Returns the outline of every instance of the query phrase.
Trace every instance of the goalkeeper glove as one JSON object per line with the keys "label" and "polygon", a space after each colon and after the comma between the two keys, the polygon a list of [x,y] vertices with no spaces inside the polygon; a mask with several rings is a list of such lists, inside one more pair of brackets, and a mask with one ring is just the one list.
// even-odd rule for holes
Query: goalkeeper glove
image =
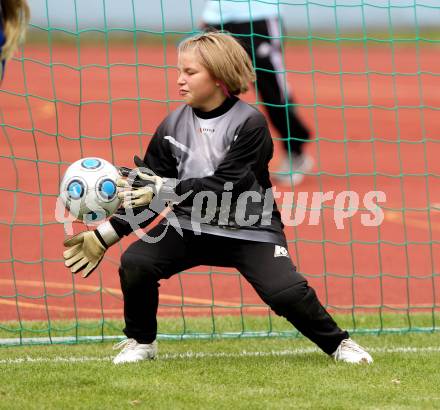
{"label": "goalkeeper glove", "polygon": [[71,272],[74,273],[84,270],[82,277],[85,278],[91,274],[96,269],[103,257],[107,248],[120,240],[120,239],[109,221],[99,225],[96,231],[90,231],[82,232],[64,241],[64,246],[68,248],[63,254],[65,261],[65,266],[70,268]]}
{"label": "goalkeeper glove", "polygon": [[164,183],[169,180],[167,178],[163,178],[158,176],[154,174],[142,172],[143,169],[149,171],[145,163],[138,156],[134,156],[134,161],[137,167],[137,174],[139,179],[143,181],[144,184],[153,185],[155,190],[154,193],[158,196],[162,188]]}
{"label": "goalkeeper glove", "polygon": [[119,167],[119,171],[124,178],[119,178],[117,182],[118,188],[118,198],[122,200],[122,206],[125,208],[133,208],[150,205],[155,195],[160,196],[160,200],[170,203],[178,202],[174,190],[178,181],[173,178],[163,178],[156,175],[149,170],[144,162],[136,155],[134,158],[135,165],[139,168],[132,169],[124,167]]}
{"label": "goalkeeper glove", "polygon": [[[117,180],[118,194],[118,198],[122,200],[122,206],[125,208],[134,208],[144,206],[148,206],[151,202],[154,195],[159,193],[163,183],[163,179],[157,176],[144,173],[137,169],[132,170],[128,168],[121,167],[119,168],[121,175],[128,178],[120,178]],[[133,178],[133,174],[137,174],[135,178]]]}
{"label": "goalkeeper glove", "polygon": [[134,208],[144,206],[148,206],[151,202],[153,198],[154,193],[152,187],[146,185],[142,187],[136,187],[131,184],[126,180],[122,178],[117,179],[118,194],[118,198],[122,200],[122,206],[125,208]]}

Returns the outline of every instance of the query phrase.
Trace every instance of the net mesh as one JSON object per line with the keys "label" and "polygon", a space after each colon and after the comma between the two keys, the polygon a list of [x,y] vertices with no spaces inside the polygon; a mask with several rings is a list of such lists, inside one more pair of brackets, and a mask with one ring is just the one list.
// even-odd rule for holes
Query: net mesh
{"label": "net mesh", "polygon": [[[438,271],[440,227],[439,103],[440,63],[436,55],[439,44],[437,27],[430,25],[431,17],[439,16],[440,8],[432,1],[354,1],[273,2],[286,24],[286,34],[281,35],[281,70],[256,66],[258,71],[276,74],[285,92],[294,98],[284,108],[287,116],[289,105],[314,134],[304,151],[314,162],[300,185],[293,186],[295,156],[284,150],[284,141],[294,142],[294,129],[283,135],[270,125],[276,149],[270,172],[280,195],[278,202],[285,222],[290,254],[326,306],[344,327],[356,332],[438,331],[440,282]],[[166,114],[181,104],[176,88],[176,45],[181,39],[198,31],[202,1],[152,1],[147,11],[143,1],[127,1],[123,11],[115,1],[30,1],[34,19],[25,45],[8,65],[0,93],[0,191],[2,199],[0,210],[0,344],[71,342],[120,337],[123,313],[118,273],[120,253],[136,238],[131,236],[109,250],[99,269],[87,280],[72,276],[61,260],[64,236],[84,230],[82,224],[62,224],[54,217],[59,184],[66,167],[83,156],[102,157],[117,165],[133,167],[133,154],[143,155],[157,125]],[[161,287],[159,332],[161,338],[297,335],[288,323],[272,314],[237,271],[215,267],[197,267],[163,282]],[[255,90],[242,97],[264,112],[272,105],[263,99],[258,84]],[[250,38],[271,41],[271,36],[257,33],[251,28]],[[241,2],[222,0],[225,6]],[[69,15],[69,25],[59,18]]]}

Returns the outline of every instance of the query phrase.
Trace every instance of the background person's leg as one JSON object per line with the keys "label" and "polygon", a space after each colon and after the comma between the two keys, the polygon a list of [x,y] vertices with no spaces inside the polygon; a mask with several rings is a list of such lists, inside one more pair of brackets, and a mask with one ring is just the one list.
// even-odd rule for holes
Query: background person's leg
{"label": "background person's leg", "polygon": [[298,115],[293,105],[294,100],[287,83],[281,45],[282,32],[278,18],[264,20],[258,20],[253,22],[233,23],[227,23],[221,26],[212,26],[207,29],[225,30],[236,36],[248,53],[256,69],[256,89],[264,105],[271,122],[276,129],[280,138],[286,154],[281,160],[279,170],[282,174],[277,174],[277,179],[282,182],[298,184],[303,180],[305,174],[313,169],[313,159],[308,155],[304,153],[304,143],[310,139],[310,131],[304,122]]}
{"label": "background person's leg", "polygon": [[[304,122],[300,119],[292,105],[286,106],[294,101],[286,80],[285,68],[281,46],[281,38],[282,34],[278,18],[267,20],[258,20],[251,23],[228,23],[223,25],[223,29],[233,34],[238,34],[237,38],[249,54],[256,68],[257,82],[257,89],[267,111],[269,118],[283,140],[283,144],[287,152],[296,155],[302,155],[302,144],[310,138],[310,133]],[[221,29],[221,26],[215,26],[216,29]]]}
{"label": "background person's leg", "polygon": [[266,105],[266,109],[272,123],[277,130],[279,134],[283,139],[283,144],[287,152],[296,155],[302,155],[302,144],[310,138],[310,132],[306,126],[297,114],[293,106],[294,100],[286,78],[285,67],[281,46],[281,34],[278,19],[272,19],[255,22],[253,26],[254,33],[263,35],[267,37],[253,36],[253,52],[255,55],[255,66],[260,69],[256,70],[257,80],[257,88],[262,100]]}

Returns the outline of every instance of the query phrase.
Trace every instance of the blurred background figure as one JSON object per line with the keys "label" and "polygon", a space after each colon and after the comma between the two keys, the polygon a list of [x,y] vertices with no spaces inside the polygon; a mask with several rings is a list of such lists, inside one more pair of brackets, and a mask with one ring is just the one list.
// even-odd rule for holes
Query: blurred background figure
{"label": "blurred background figure", "polygon": [[293,103],[293,98],[289,90],[286,79],[281,44],[284,30],[279,14],[279,8],[277,3],[260,2],[252,0],[245,2],[210,0],[205,2],[201,26],[206,30],[214,29],[227,31],[234,34],[248,52],[255,66],[257,78],[256,85],[258,93],[266,107],[269,118],[282,140],[285,154],[277,170],[283,173],[275,175],[276,181],[282,183],[292,183],[297,186],[304,178],[304,174],[312,169],[314,160],[304,152],[304,143],[310,139],[310,131],[294,110]]}
{"label": "blurred background figure", "polygon": [[29,7],[26,0],[0,0],[0,56],[1,60],[0,71],[0,79],[3,79],[6,61],[12,57],[20,42],[24,39],[24,35],[29,22],[30,14]]}

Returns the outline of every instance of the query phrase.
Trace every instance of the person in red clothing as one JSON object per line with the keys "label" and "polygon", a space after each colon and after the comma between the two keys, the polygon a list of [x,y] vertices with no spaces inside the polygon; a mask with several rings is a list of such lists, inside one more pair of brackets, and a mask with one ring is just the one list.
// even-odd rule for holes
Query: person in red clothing
{"label": "person in red clothing", "polygon": [[159,282],[187,269],[199,265],[234,267],[248,280],[262,299],[277,314],[284,317],[304,335],[337,360],[355,363],[372,362],[371,356],[348,337],[348,332],[341,330],[320,302],[304,276],[298,273],[289,255],[280,215],[273,197],[268,165],[273,153],[273,142],[264,116],[255,108],[239,99],[238,95],[247,91],[249,84],[255,77],[251,62],[246,52],[234,38],[224,33],[210,32],[192,37],[181,43],[178,50],[179,92],[185,104],[168,115],[157,128],[143,159],[134,158],[138,168],[131,172],[129,178],[118,181],[119,193],[123,206],[115,215],[92,231],[87,231],[65,241],[64,263],[74,273],[82,271],[86,277],[98,266],[107,248],[136,229],[146,227],[167,204],[172,204],[173,217],[165,219],[128,247],[122,255],[119,272],[124,301],[125,334],[128,338],[117,345],[123,350],[114,358],[114,364],[135,362],[154,358],[157,353],[157,313],[159,298]]}

